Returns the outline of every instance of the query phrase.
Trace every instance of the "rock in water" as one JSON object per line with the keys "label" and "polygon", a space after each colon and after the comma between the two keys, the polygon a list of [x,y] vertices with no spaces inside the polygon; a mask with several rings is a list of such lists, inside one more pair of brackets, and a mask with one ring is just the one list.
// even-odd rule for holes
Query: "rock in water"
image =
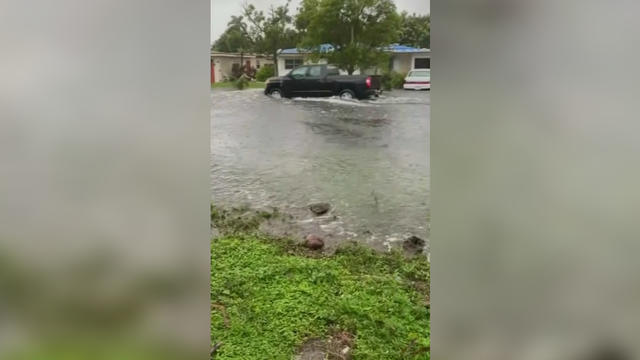
{"label": "rock in water", "polygon": [[403,246],[404,250],[413,253],[420,253],[422,252],[425,245],[426,244],[424,240],[416,236],[411,236],[405,240],[403,244]]}
{"label": "rock in water", "polygon": [[310,249],[314,250],[318,250],[322,248],[324,246],[324,242],[323,239],[316,235],[312,234],[311,234],[306,237],[306,239],[305,246]]}
{"label": "rock in water", "polygon": [[309,209],[316,215],[321,215],[327,213],[330,209],[330,204],[326,203],[315,203],[310,205],[309,204]]}

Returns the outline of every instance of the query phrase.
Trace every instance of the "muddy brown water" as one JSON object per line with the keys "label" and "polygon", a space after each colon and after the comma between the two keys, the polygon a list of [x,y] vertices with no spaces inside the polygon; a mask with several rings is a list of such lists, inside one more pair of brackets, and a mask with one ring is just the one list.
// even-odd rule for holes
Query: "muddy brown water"
{"label": "muddy brown water", "polygon": [[[428,239],[429,197],[429,123],[430,93],[399,90],[387,93],[377,100],[347,101],[334,98],[296,99],[273,99],[254,89],[240,91],[215,89],[211,93],[211,174],[212,202],[221,207],[247,206],[258,209],[276,208],[292,217],[273,225],[274,231],[299,237],[311,232],[327,238],[331,246],[354,239],[379,249],[389,249],[411,235]],[[315,202],[329,202],[333,207],[328,214],[316,217],[308,209],[308,205]]]}

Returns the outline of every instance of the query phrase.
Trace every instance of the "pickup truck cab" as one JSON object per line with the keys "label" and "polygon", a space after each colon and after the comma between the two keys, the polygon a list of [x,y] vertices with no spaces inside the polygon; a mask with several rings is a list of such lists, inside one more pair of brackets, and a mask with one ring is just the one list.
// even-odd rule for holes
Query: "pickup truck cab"
{"label": "pickup truck cab", "polygon": [[267,80],[264,93],[273,96],[280,96],[288,98],[295,97],[323,97],[338,96],[343,99],[365,99],[373,96],[377,96],[381,93],[379,76],[359,75],[340,75],[338,68],[332,65],[321,64],[317,65],[303,65],[292,70],[284,76],[271,78]]}

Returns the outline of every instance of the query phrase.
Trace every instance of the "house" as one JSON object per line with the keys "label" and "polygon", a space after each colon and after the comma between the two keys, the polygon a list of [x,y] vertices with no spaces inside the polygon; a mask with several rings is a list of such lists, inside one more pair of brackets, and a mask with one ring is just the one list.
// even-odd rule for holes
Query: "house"
{"label": "house", "polygon": [[415,69],[430,69],[430,59],[431,53],[430,49],[422,49],[396,44],[392,44],[384,50],[391,53],[390,68],[394,71],[402,73],[406,73]]}
{"label": "house", "polygon": [[[278,74],[282,75],[287,73],[294,68],[304,64],[309,64],[314,63],[323,64],[327,63],[326,59],[320,59],[317,61],[313,61],[307,57],[311,53],[310,51],[296,48],[292,48],[288,49],[282,49],[278,51]],[[320,45],[320,52],[329,52],[334,50],[333,46],[329,44]]]}
{"label": "house", "polygon": [[246,53],[231,53],[211,51],[211,83],[229,80],[232,74],[232,70],[234,66],[239,66],[248,64],[252,67],[258,69],[266,64],[274,64],[272,57],[263,55]]}
{"label": "house", "polygon": [[[405,73],[414,69],[430,69],[430,57],[431,53],[430,49],[422,49],[396,44],[392,44],[384,48],[384,51],[391,54],[390,63],[390,68],[396,72]],[[326,63],[326,59],[321,59],[316,62],[311,61],[308,56],[312,52],[302,49],[293,48],[289,49],[283,49],[278,52],[278,74],[286,74],[292,69],[303,64],[318,63]],[[324,43],[319,51],[324,52],[328,52],[333,51],[333,46]],[[377,73],[380,69],[368,69],[366,73]],[[358,70],[353,74],[359,74]]]}

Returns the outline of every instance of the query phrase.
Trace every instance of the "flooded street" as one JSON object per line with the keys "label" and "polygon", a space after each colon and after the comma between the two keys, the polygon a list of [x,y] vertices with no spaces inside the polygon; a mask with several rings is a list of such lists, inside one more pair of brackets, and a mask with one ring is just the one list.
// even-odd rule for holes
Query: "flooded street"
{"label": "flooded street", "polygon": [[[429,125],[430,93],[396,90],[385,94],[377,100],[347,101],[332,98],[294,99],[273,99],[264,95],[259,88],[241,91],[211,90],[211,158],[212,200],[217,206],[228,207],[247,205],[254,209],[276,207],[282,212],[293,215],[287,225],[289,234],[314,232],[337,243],[354,238],[378,249],[388,249],[411,235],[428,239],[429,169]],[[316,218],[308,209],[308,205],[315,202],[329,202],[333,209],[326,215]]]}

